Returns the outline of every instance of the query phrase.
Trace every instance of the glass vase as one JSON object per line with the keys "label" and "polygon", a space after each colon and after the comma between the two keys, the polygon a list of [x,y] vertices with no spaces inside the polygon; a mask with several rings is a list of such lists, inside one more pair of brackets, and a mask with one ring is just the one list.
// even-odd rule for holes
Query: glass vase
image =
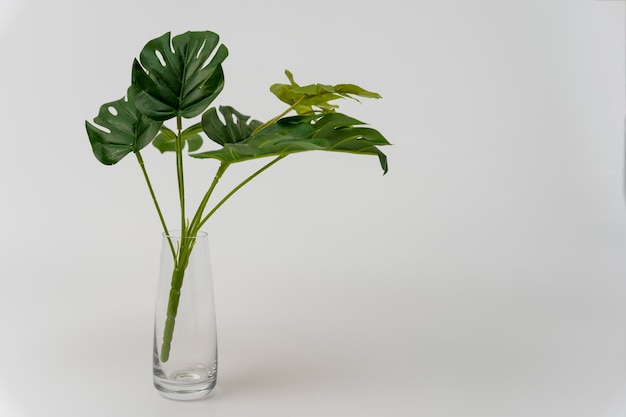
{"label": "glass vase", "polygon": [[179,400],[190,400],[202,398],[208,395],[216,384],[217,370],[217,339],[213,287],[210,266],[208,238],[206,232],[200,232],[194,237],[181,238],[180,233],[171,232],[162,236],[161,262],[155,310],[153,362],[153,375],[154,385],[161,395],[167,398]]}

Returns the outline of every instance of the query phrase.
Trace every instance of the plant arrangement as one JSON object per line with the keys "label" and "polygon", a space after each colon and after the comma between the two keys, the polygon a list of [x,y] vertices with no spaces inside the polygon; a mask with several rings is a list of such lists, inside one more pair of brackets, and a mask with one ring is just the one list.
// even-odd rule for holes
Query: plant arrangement
{"label": "plant arrangement", "polygon": [[[323,84],[298,85],[290,71],[285,71],[289,83],[272,85],[269,90],[287,106],[284,112],[265,122],[254,120],[229,106],[209,107],[223,89],[224,79],[222,64],[228,55],[227,47],[220,43],[218,34],[208,31],[184,33],[174,37],[167,33],[148,42],[133,63],[131,82],[125,97],[102,105],[92,123],[86,121],[86,130],[95,157],[103,164],[114,165],[132,152],[139,165],[165,235],[170,230],[164,217],[141,154],[142,150],[151,143],[161,152],[174,152],[180,210],[177,227],[183,239],[174,243],[168,236],[169,248],[174,263],[166,320],[159,359],[167,363],[170,353],[180,296],[190,255],[194,247],[194,239],[183,238],[197,236],[202,227],[229,198],[254,178],[290,154],[307,151],[328,151],[377,156],[383,171],[387,172],[387,158],[377,147],[390,144],[381,133],[358,120],[337,111],[336,99],[381,98],[378,94],[352,84],[327,85]],[[205,195],[192,212],[186,200],[184,161],[186,157],[217,160],[219,165]],[[269,162],[254,172],[208,209],[208,205],[219,181],[232,164],[267,157],[271,158]],[[184,119],[196,119],[195,123],[183,126]],[[213,145],[209,150],[203,150],[203,145]],[[168,121],[176,121],[169,127],[164,124]]]}

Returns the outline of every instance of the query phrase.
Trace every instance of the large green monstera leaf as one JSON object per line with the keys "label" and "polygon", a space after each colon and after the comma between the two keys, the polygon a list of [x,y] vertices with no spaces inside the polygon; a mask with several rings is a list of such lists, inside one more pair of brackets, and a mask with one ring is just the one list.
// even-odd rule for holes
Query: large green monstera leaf
{"label": "large green monstera leaf", "polygon": [[224,83],[224,75],[221,65],[229,53],[223,44],[218,46],[220,36],[207,30],[205,32],[187,32],[172,38],[169,32],[147,43],[140,54],[139,60],[134,60],[132,71],[132,82],[136,105],[143,114],[155,120],[165,121],[175,117],[191,118],[201,114],[222,90]]}
{"label": "large green monstera leaf", "polygon": [[[246,137],[244,132],[239,132],[237,136],[246,138],[233,143],[225,142],[220,149],[190,155],[196,158],[213,158],[229,164],[268,156],[284,156],[293,153],[316,150],[343,152],[358,154],[378,155],[382,169],[386,173],[388,169],[386,156],[376,146],[390,145],[380,132],[374,129],[362,126],[362,122],[340,113],[329,113],[324,115],[298,116],[284,118],[261,130]],[[244,123],[239,123],[226,122],[221,128],[223,136],[237,126],[243,126],[246,131],[250,128]],[[204,130],[209,137],[215,136],[214,132]],[[217,128],[217,124],[213,124],[212,128]]]}
{"label": "large green monstera leaf", "polygon": [[142,114],[133,103],[131,89],[129,89],[127,98],[123,98],[100,106],[99,115],[93,119],[97,127],[86,121],[86,128],[93,152],[97,159],[105,165],[112,165],[118,162],[130,152],[137,152],[149,144],[155,137],[161,127],[162,122],[152,120]]}

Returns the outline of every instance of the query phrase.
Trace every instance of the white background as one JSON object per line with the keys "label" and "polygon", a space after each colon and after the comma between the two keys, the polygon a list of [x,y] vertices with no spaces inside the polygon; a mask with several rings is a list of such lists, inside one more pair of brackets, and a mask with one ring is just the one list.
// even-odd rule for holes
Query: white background
{"label": "white background", "polygon": [[[0,415],[14,417],[65,416],[229,416],[626,417],[626,215],[623,196],[624,136],[624,2],[581,0],[246,1],[144,0],[138,1],[2,0],[0,11],[0,237]],[[220,364],[217,389],[206,401],[182,403],[161,399],[151,386],[152,312],[160,246],[160,227],[138,167],[131,157],[112,167],[100,165],[92,155],[84,127],[104,102],[121,98],[130,82],[131,62],[147,41],[169,31],[214,30],[229,48],[225,90],[217,100],[266,121],[284,108],[268,91],[269,84],[285,81],[282,70],[289,68],[301,84],[351,82],[382,93],[384,100],[345,104],[344,111],[373,125],[389,138],[390,174],[382,176],[375,157],[313,153],[291,156],[244,188],[209,224],[218,317]],[[169,220],[176,219],[175,173],[172,158],[149,148],[143,153]],[[187,163],[190,205],[208,185],[216,164],[206,161]],[[228,171],[222,191],[256,169],[252,162]]]}

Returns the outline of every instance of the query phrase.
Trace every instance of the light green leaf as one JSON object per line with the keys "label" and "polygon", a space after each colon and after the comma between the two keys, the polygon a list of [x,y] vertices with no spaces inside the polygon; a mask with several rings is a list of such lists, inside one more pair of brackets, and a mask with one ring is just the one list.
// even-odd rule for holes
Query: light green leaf
{"label": "light green leaf", "polygon": [[[163,126],[160,133],[156,137],[153,142],[153,144],[161,153],[170,152],[176,152],[176,134],[167,127]],[[187,145],[188,152],[193,152],[199,149],[203,143],[202,137],[197,132],[197,126],[192,126],[181,133],[183,149]]]}
{"label": "light green leaf", "polygon": [[378,99],[382,97],[377,93],[368,91],[356,85],[350,84],[339,84],[334,86],[334,91],[338,94],[350,96],[357,96],[361,97]]}
{"label": "light green leaf", "polygon": [[295,81],[291,72],[286,69],[285,73],[291,84],[275,84],[270,87],[270,91],[282,101],[293,107],[298,115],[309,115],[317,113],[330,113],[335,111],[338,105],[329,103],[330,101],[345,98],[350,98],[358,101],[355,97],[378,98],[382,97],[377,93],[366,90],[353,84],[339,84],[334,86],[322,84],[314,84],[303,86],[298,85]]}

